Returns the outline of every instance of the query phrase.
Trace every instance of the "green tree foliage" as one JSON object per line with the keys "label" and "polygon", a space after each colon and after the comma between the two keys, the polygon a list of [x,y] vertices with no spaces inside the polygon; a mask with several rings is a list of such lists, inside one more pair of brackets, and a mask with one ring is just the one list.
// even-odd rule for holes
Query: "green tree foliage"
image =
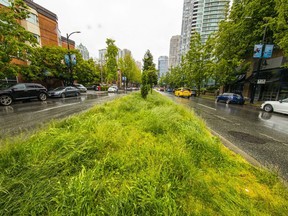
{"label": "green tree foliage", "polygon": [[190,48],[184,59],[183,70],[183,79],[186,84],[188,81],[191,87],[191,84],[196,86],[198,90],[199,95],[200,94],[200,90],[203,85],[209,76],[209,72],[211,59],[211,47],[209,43],[205,44],[201,44],[201,38],[199,33],[196,33],[192,35],[190,43]]}
{"label": "green tree foliage", "polygon": [[105,65],[107,72],[107,82],[110,83],[116,80],[117,80],[117,72],[118,68],[117,61],[118,49],[116,45],[115,46],[115,41],[111,39],[106,39],[107,48],[107,52],[105,56],[106,60],[106,65]]}
{"label": "green tree foliage", "polygon": [[64,62],[64,57],[67,53],[67,49],[60,47],[55,46],[51,47],[46,46],[41,48],[40,47],[33,50],[32,55],[30,55],[30,65],[23,68],[22,72],[22,76],[27,80],[45,80],[50,78],[54,78],[62,80],[65,84],[69,84],[72,76],[72,81],[76,80],[81,83],[95,82],[99,81],[100,68],[97,69],[92,59],[85,61],[82,57],[78,50],[70,50],[70,53],[76,55],[76,64],[72,69],[73,74],[70,73],[67,66]]}
{"label": "green tree foliage", "polygon": [[82,56],[80,55],[75,68],[75,81],[76,79],[78,83],[88,84],[86,83],[99,83],[100,79],[101,68],[99,64],[97,66],[95,63],[92,59],[87,60],[83,60]]}
{"label": "green tree foliage", "polygon": [[44,46],[46,47],[39,47],[34,49],[31,56],[30,57],[30,65],[24,68],[21,73],[25,80],[43,80],[49,77],[58,78],[62,79],[63,80],[68,80],[70,76],[67,66],[64,63],[64,56],[67,52],[67,50],[61,47],[48,47]]}
{"label": "green tree foliage", "polygon": [[32,47],[38,43],[31,33],[27,31],[21,26],[19,21],[26,19],[29,15],[28,8],[23,0],[15,0],[11,2],[11,7],[0,7],[0,78],[16,76],[19,71],[19,66],[11,63],[13,59],[17,59],[21,60],[26,61],[28,55],[31,51]]}
{"label": "green tree foliage", "polygon": [[270,23],[275,33],[274,36],[275,40],[279,47],[283,50],[284,54],[288,57],[288,0],[275,0],[276,4],[275,9],[277,14],[275,18],[270,20]]}
{"label": "green tree foliage", "polygon": [[122,73],[122,77],[126,76],[126,86],[128,86],[128,83],[140,83],[141,81],[141,72],[137,65],[135,61],[129,53],[122,58],[119,59],[118,63],[119,69],[120,69]]}
{"label": "green tree foliage", "polygon": [[[147,73],[147,79],[149,86],[150,84],[151,94],[152,92],[153,85],[157,85],[158,81],[157,71],[155,67],[155,63],[153,61],[153,57],[150,51],[151,50],[147,50],[144,57],[143,62],[143,74],[146,73]],[[143,78],[142,81],[143,83]]]}
{"label": "green tree foliage", "polygon": [[146,99],[148,95],[149,90],[148,75],[147,71],[143,71],[141,79],[142,79],[141,94],[142,98]]}
{"label": "green tree foliage", "polygon": [[265,43],[274,43],[273,36],[273,31],[272,24],[269,24],[271,19],[276,16],[275,7],[275,0],[235,0],[230,13],[226,20],[222,21],[219,25],[219,30],[216,34],[213,52],[215,62],[214,67],[213,77],[219,85],[226,85],[233,82],[236,78],[237,74],[245,73],[249,66],[250,62],[247,62],[247,59],[252,59],[254,46],[256,44],[262,43],[264,32],[265,34]]}

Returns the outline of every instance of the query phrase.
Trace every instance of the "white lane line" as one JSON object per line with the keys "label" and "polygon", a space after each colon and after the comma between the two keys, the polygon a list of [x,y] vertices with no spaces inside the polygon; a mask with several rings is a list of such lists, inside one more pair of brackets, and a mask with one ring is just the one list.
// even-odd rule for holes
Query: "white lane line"
{"label": "white lane line", "polygon": [[201,104],[197,104],[200,106],[202,106],[209,109],[216,111],[216,109],[214,108],[212,108],[208,106]]}
{"label": "white lane line", "polygon": [[49,108],[38,111],[34,112],[37,113],[43,112],[55,109],[64,107],[69,106],[76,105],[74,104],[79,104],[80,102],[76,103],[74,103],[60,106]]}
{"label": "white lane line", "polygon": [[268,138],[279,143],[281,143],[286,146],[287,146],[287,143],[285,143],[282,141],[276,139],[272,137],[262,133],[259,133],[259,134]]}

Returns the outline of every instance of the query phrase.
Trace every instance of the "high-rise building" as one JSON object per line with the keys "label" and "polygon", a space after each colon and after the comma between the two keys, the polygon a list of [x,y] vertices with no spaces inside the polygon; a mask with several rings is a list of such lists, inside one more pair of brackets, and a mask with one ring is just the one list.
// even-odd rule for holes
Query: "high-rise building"
{"label": "high-rise building", "polygon": [[[132,55],[130,50],[126,49],[121,50],[121,49],[118,48],[118,55],[116,57],[118,61],[120,58],[124,58],[124,56],[130,54],[128,55]],[[103,49],[99,50],[99,60],[100,64],[104,64],[106,60],[106,57],[105,56],[107,52],[107,49]]]}
{"label": "high-rise building", "polygon": [[84,60],[88,60],[89,58],[89,52],[87,48],[81,43],[77,46],[77,48],[81,54]]}
{"label": "high-rise building", "polygon": [[105,56],[107,52],[107,49],[102,49],[100,50],[99,51],[99,62],[100,64],[104,64],[106,60]]}
{"label": "high-rise building", "polygon": [[169,60],[169,68],[177,66],[180,61],[179,59],[180,57],[180,48],[181,36],[179,35],[175,35],[177,36],[172,36],[171,40],[170,38],[170,43]]}
{"label": "high-rise building", "polygon": [[182,21],[181,44],[181,55],[184,55],[189,49],[191,35],[195,32],[200,33],[203,44],[208,38],[210,34],[218,30],[218,25],[220,21],[224,19],[228,12],[230,0],[184,0],[183,14]]}
{"label": "high-rise building", "polygon": [[166,56],[160,56],[158,59],[158,64],[159,78],[163,76],[165,76],[165,75],[168,71],[168,57]]}
{"label": "high-rise building", "polygon": [[182,21],[181,35],[180,50],[181,56],[185,54],[186,54],[189,49],[190,40],[191,36],[191,30],[193,10],[193,4],[194,0],[184,0],[183,10]]}

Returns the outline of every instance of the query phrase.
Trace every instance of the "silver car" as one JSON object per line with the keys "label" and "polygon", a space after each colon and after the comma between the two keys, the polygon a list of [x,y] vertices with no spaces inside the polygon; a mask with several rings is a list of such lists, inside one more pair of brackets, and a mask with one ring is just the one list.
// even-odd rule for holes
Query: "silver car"
{"label": "silver car", "polygon": [[79,92],[85,92],[83,93],[87,92],[87,88],[81,84],[74,84],[74,88],[75,87],[81,91]]}
{"label": "silver car", "polygon": [[72,86],[68,86],[66,87],[59,87],[51,91],[48,91],[48,96],[51,97],[61,97],[63,98],[71,96],[76,96],[80,95],[80,90]]}

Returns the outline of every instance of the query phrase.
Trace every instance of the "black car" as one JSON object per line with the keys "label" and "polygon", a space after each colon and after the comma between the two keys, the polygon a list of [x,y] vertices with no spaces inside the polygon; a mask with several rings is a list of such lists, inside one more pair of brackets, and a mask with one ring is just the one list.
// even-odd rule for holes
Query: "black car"
{"label": "black car", "polygon": [[17,84],[2,84],[0,88],[0,104],[5,106],[9,106],[13,101],[25,100],[34,99],[38,99],[41,101],[45,101],[47,98],[47,89],[43,86],[41,84],[33,83],[19,83]]}
{"label": "black car", "polygon": [[91,85],[87,85],[86,89],[87,88],[89,90],[101,91],[101,85],[99,84],[95,84]]}

